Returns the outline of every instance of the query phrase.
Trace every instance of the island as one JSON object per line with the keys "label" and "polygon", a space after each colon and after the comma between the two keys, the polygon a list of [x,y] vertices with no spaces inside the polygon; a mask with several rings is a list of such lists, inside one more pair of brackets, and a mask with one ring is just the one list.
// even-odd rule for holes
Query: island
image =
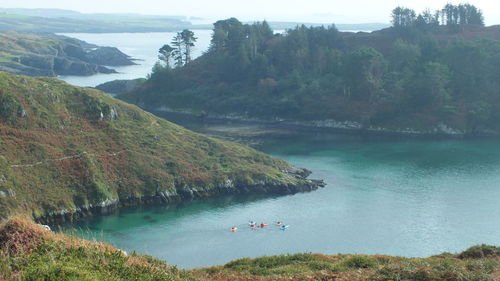
{"label": "island", "polygon": [[[258,121],[306,127],[333,129],[361,133],[460,137],[471,136],[500,136],[500,103],[498,71],[500,43],[500,26],[485,27],[481,11],[471,5],[450,5],[434,14],[427,11],[417,16],[414,10],[399,7],[393,10],[393,27],[373,32],[340,32],[334,25],[317,27],[299,26],[276,35],[267,22],[245,24],[234,18],[216,21],[209,51],[194,61],[178,60],[178,56],[164,56],[164,62],[153,69],[150,79],[138,89],[119,98],[150,110],[189,113],[208,117]],[[467,11],[467,14],[457,14],[452,11]]]}

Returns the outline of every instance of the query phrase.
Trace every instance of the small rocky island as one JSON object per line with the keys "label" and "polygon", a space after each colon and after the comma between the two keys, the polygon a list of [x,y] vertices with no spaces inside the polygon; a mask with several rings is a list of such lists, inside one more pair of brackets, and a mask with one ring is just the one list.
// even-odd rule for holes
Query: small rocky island
{"label": "small rocky island", "polygon": [[116,71],[106,66],[118,66],[135,65],[133,59],[114,47],[101,47],[76,39],[49,33],[34,33],[4,32],[0,34],[0,71],[33,76],[81,75],[83,76],[101,73],[116,73]]}

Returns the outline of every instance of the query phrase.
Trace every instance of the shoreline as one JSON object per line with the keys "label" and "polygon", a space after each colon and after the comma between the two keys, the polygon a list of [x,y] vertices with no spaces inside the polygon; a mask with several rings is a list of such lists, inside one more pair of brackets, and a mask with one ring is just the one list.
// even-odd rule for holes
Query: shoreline
{"label": "shoreline", "polygon": [[306,179],[312,173],[306,169],[296,168],[294,170],[288,171],[284,171],[286,176],[301,181],[293,184],[281,182],[277,180],[269,181],[260,181],[253,185],[238,186],[229,181],[224,184],[220,184],[213,188],[200,188],[185,186],[176,188],[174,192],[168,191],[157,191],[155,195],[113,199],[107,199],[99,203],[86,206],[80,206],[73,209],[66,209],[57,211],[47,212],[45,215],[34,217],[34,221],[41,224],[56,225],[63,223],[77,221],[86,217],[98,215],[108,215],[124,207],[131,207],[145,205],[163,205],[176,204],[191,201],[197,199],[210,198],[222,195],[253,194],[286,195],[294,194],[304,192],[310,192],[326,186],[324,180]]}
{"label": "shoreline", "polygon": [[227,124],[250,125],[264,126],[273,129],[281,129],[293,131],[321,133],[345,134],[359,136],[382,136],[406,138],[439,139],[500,139],[500,133],[496,132],[470,133],[464,132],[448,127],[444,124],[441,124],[433,130],[429,131],[421,131],[410,129],[398,130],[388,129],[380,127],[373,127],[365,128],[359,123],[351,121],[347,121],[341,122],[333,120],[301,121],[274,121],[251,118],[246,118],[239,116],[202,115],[193,113],[188,111],[179,111],[163,108],[153,108],[138,106],[142,109],[152,113],[157,116],[173,122],[180,119],[201,124]]}

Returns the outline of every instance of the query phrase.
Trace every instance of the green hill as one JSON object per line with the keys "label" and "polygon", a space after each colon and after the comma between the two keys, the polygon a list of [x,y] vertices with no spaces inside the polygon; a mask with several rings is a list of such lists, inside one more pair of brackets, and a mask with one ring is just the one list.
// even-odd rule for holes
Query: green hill
{"label": "green hill", "polygon": [[498,66],[500,62],[500,39],[499,26],[461,25],[440,26],[431,24],[386,29],[370,33],[357,33],[339,32],[334,26],[324,27],[300,26],[276,36],[266,22],[249,25],[232,18],[216,22],[210,50],[194,61],[172,69],[156,66],[150,79],[139,89],[121,98],[149,109],[187,112],[214,117],[247,119],[290,123],[309,126],[383,133],[465,135],[500,135],[500,85]]}
{"label": "green hill", "polygon": [[96,212],[103,213],[120,206],[150,203],[165,203],[220,194],[256,192],[283,194],[316,189],[323,183],[304,179],[309,173],[304,170],[291,167],[286,163],[246,147],[197,134],[140,110],[136,107],[114,99],[99,91],[74,87],[53,78],[33,78],[0,73],[0,220],[15,214],[22,214],[44,221],[76,218]]}
{"label": "green hill", "polygon": [[106,244],[87,241],[50,232],[41,227],[20,219],[13,219],[0,226],[0,280],[55,280],[59,281],[74,280],[162,280],[171,281],[206,280],[223,281],[252,280],[257,281],[286,280],[315,281],[319,280],[378,281],[400,280],[413,281],[476,281],[497,280],[500,276],[500,248],[486,245],[473,247],[459,254],[444,254],[427,258],[407,258],[378,255],[373,256],[361,255],[342,255],[300,254],[264,257],[255,259],[242,259],[231,262],[223,266],[192,270],[182,270],[151,257],[133,253],[128,254]]}

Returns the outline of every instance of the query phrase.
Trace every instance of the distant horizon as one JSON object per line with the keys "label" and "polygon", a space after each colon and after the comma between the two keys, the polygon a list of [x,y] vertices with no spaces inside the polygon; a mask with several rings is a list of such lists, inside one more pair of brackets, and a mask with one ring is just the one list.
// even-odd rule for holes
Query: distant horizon
{"label": "distant horizon", "polygon": [[235,17],[244,22],[265,20],[275,22],[297,22],[327,24],[343,24],[390,23],[390,13],[394,7],[403,6],[413,9],[419,13],[427,7],[433,11],[441,8],[448,2],[455,4],[467,2],[476,6],[484,12],[486,26],[500,24],[500,3],[484,0],[465,1],[429,0],[418,1],[414,0],[389,0],[382,3],[366,0],[347,3],[335,0],[311,0],[306,3],[302,2],[279,0],[272,1],[256,0],[249,2],[225,0],[214,0],[208,3],[197,0],[186,0],[180,5],[175,5],[173,1],[165,0],[144,0],[140,3],[129,1],[112,0],[104,1],[89,0],[84,3],[61,0],[4,0],[1,8],[34,9],[55,9],[76,11],[85,14],[134,14],[146,16],[183,16],[187,18],[203,18],[203,21],[208,22],[231,17]]}

